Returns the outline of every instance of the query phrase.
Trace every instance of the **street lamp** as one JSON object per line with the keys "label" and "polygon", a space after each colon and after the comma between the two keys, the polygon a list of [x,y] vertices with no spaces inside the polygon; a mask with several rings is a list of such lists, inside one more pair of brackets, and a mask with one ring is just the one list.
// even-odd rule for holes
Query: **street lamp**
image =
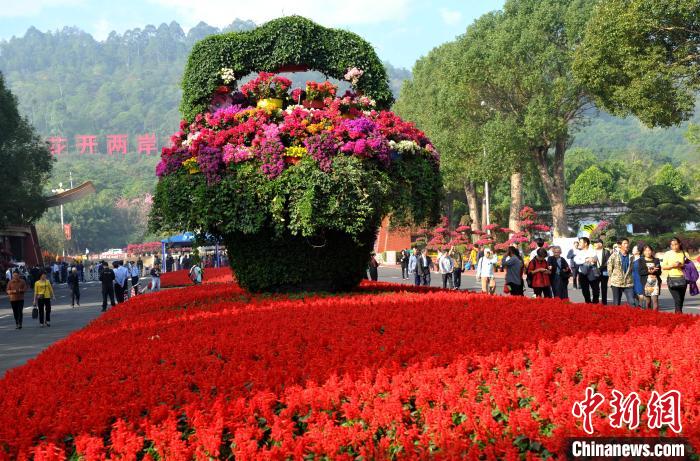
{"label": "street lamp", "polygon": [[[61,230],[61,232],[62,236],[63,235],[62,255],[65,260],[65,236],[64,223],[63,204],[61,204],[60,207]],[[62,183],[59,183],[59,187],[57,189],[53,189],[51,190],[53,194],[59,194],[65,192],[65,189],[62,188]]]}
{"label": "street lamp", "polygon": [[[490,226],[490,206],[489,189],[489,185],[488,180],[486,180],[484,185],[485,189],[485,205],[487,232],[489,236],[491,232],[488,226]],[[487,106],[486,101],[482,100],[481,102],[481,106],[490,110],[493,110],[493,108]],[[484,158],[488,157],[487,156],[485,144],[484,143],[483,150]]]}

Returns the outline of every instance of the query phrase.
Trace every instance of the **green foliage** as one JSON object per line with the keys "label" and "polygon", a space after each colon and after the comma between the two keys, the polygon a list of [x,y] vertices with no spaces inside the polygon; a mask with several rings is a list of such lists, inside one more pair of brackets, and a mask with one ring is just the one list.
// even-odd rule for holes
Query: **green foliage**
{"label": "green foliage", "polygon": [[325,28],[301,16],[290,16],[273,20],[251,31],[214,35],[195,44],[190,55],[183,78],[183,97],[180,109],[186,119],[192,121],[197,114],[205,111],[217,86],[224,84],[219,75],[222,68],[232,68],[236,76],[245,76],[252,72],[268,71],[273,72],[288,65],[304,65],[341,81],[349,68],[356,67],[364,71],[357,85],[357,89],[375,99],[380,108],[387,108],[393,101],[385,70],[370,44],[355,34],[346,31]]}
{"label": "green foliage", "polygon": [[6,88],[3,76],[0,73],[0,166],[0,182],[3,186],[2,200],[0,202],[0,224],[21,224],[34,222],[42,215],[46,208],[46,204],[42,194],[43,183],[49,178],[52,166],[52,159],[47,145],[41,140],[27,120],[19,116],[15,96]]}
{"label": "green foliage", "polygon": [[655,174],[655,184],[667,186],[674,190],[678,195],[685,196],[689,195],[691,191],[690,186],[680,171],[672,166],[673,165],[666,164]]}
{"label": "green foliage", "polygon": [[576,180],[569,190],[568,201],[569,205],[583,205],[600,203],[604,203],[609,201],[613,191],[613,179],[611,175],[594,165],[590,167],[578,176]]}
{"label": "green foliage", "polygon": [[681,197],[670,187],[663,185],[653,185],[644,190],[641,196],[630,201],[628,205],[632,210],[620,218],[621,224],[633,224],[636,232],[647,231],[654,235],[679,229],[686,222],[700,221],[700,214],[695,206]]}
{"label": "green foliage", "polygon": [[[322,172],[314,160],[307,157],[275,178],[269,179],[252,163],[232,164],[230,172],[216,186],[209,186],[203,175],[182,172],[162,177],[157,185],[151,221],[151,229],[179,231],[185,229],[222,236],[228,246],[231,264],[241,284],[254,291],[268,290],[275,291],[304,290],[316,281],[319,289],[331,290],[345,289],[356,284],[366,266],[377,228],[386,214],[393,213],[398,222],[436,222],[438,217],[441,185],[439,173],[427,158],[406,154],[396,161],[387,174],[371,162],[354,157],[338,156],[333,159],[331,173]],[[291,259],[293,267],[287,264]]]}
{"label": "green foliage", "polygon": [[264,291],[269,292],[320,291],[336,292],[350,290],[358,284],[366,273],[370,252],[376,237],[373,229],[365,230],[362,234],[353,236],[337,231],[327,231],[313,237],[303,237],[286,233],[281,234],[265,229],[255,234],[249,234],[237,232],[226,236],[224,243],[227,248],[231,267],[239,284],[254,292]]}
{"label": "green foliage", "polygon": [[648,126],[671,126],[689,118],[694,109],[695,93],[700,87],[700,75],[697,68],[700,63],[697,14],[698,10],[698,0],[605,0],[597,3],[593,16],[586,28],[585,37],[577,53],[574,65],[577,80],[591,90],[600,104],[613,114],[620,115],[633,114]]}

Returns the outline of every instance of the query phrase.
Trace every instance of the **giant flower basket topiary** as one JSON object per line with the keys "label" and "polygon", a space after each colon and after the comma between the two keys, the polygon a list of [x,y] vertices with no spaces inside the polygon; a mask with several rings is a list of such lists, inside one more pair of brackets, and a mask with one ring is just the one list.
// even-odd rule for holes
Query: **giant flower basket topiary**
{"label": "giant flower basket topiary", "polygon": [[[363,277],[382,217],[391,214],[393,224],[420,224],[434,222],[438,219],[441,186],[438,154],[423,133],[388,110],[392,100],[384,68],[369,44],[353,33],[324,28],[304,18],[294,16],[275,20],[249,32],[221,34],[207,38],[194,45],[184,75],[181,130],[172,137],[172,145],[164,149],[156,172],[159,177],[151,221],[153,230],[189,230],[221,237],[227,247],[230,263],[240,285],[252,291],[342,291],[355,287]],[[290,80],[270,72],[309,68],[351,82],[353,90],[341,96],[330,82],[308,82],[305,89],[292,89]],[[257,78],[237,88],[237,78],[259,71]]]}

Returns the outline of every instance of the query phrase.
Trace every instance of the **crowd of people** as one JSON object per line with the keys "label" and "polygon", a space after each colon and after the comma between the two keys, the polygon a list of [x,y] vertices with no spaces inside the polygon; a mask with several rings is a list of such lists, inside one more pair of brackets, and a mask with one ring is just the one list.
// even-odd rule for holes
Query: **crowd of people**
{"label": "crowd of people", "polygon": [[[611,304],[621,305],[624,297],[626,304],[641,308],[658,310],[662,283],[662,274],[666,275],[666,285],[674,301],[675,312],[682,314],[686,293],[697,294],[698,271],[677,237],[670,240],[670,249],[660,257],[650,245],[643,243],[631,245],[628,238],[621,239],[611,249],[605,248],[603,240],[580,237],[564,257],[560,246],[549,246],[540,237],[533,242],[534,249],[526,256],[518,247],[510,246],[501,258],[489,247],[475,247],[466,256],[454,248],[438,251],[435,263],[426,249],[414,248],[401,251],[398,262],[402,270],[402,280],[413,279],[415,285],[431,285],[431,271],[437,271],[442,279],[442,287],[448,289],[460,289],[463,271],[472,269],[483,293],[496,294],[496,272],[505,271],[504,292],[516,296],[523,296],[527,287],[531,289],[536,297],[570,299],[569,286],[581,291],[585,302],[608,305],[608,291],[612,294]],[[372,278],[376,280],[376,264]],[[370,261],[370,273],[373,265]]]}

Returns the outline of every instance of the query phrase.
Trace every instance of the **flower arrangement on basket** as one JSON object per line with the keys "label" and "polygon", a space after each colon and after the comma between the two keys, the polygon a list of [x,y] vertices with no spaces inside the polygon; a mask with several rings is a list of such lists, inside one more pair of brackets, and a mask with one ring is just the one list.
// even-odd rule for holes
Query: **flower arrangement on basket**
{"label": "flower arrangement on basket", "polygon": [[[305,275],[281,275],[285,265],[276,262],[271,273],[253,280],[240,272],[245,271],[242,254],[251,246],[262,244],[259,240],[243,244],[248,238],[265,236],[268,251],[273,241],[289,249],[292,241],[311,259],[352,247],[345,267],[338,267],[330,282],[319,285],[322,289],[334,290],[352,288],[361,279],[377,227],[385,215],[392,213],[397,221],[419,222],[436,220],[440,194],[439,155],[424,133],[392,112],[376,109],[376,103],[370,98],[350,91],[336,98],[336,86],[329,82],[306,82],[306,101],[313,101],[313,106],[299,103],[303,94],[300,89],[290,90],[291,80],[265,71],[235,91],[235,75],[223,68],[219,74],[229,93],[214,92],[208,112],[197,114],[192,122],[183,121],[170,146],[164,148],[156,172],[160,179],[151,224],[157,228],[195,229],[224,237],[240,284],[256,291],[268,289],[279,291],[314,288],[303,281]],[[416,175],[427,176],[422,191],[412,190]],[[407,185],[395,191],[395,184]],[[185,198],[179,195],[184,190],[189,192]]]}

